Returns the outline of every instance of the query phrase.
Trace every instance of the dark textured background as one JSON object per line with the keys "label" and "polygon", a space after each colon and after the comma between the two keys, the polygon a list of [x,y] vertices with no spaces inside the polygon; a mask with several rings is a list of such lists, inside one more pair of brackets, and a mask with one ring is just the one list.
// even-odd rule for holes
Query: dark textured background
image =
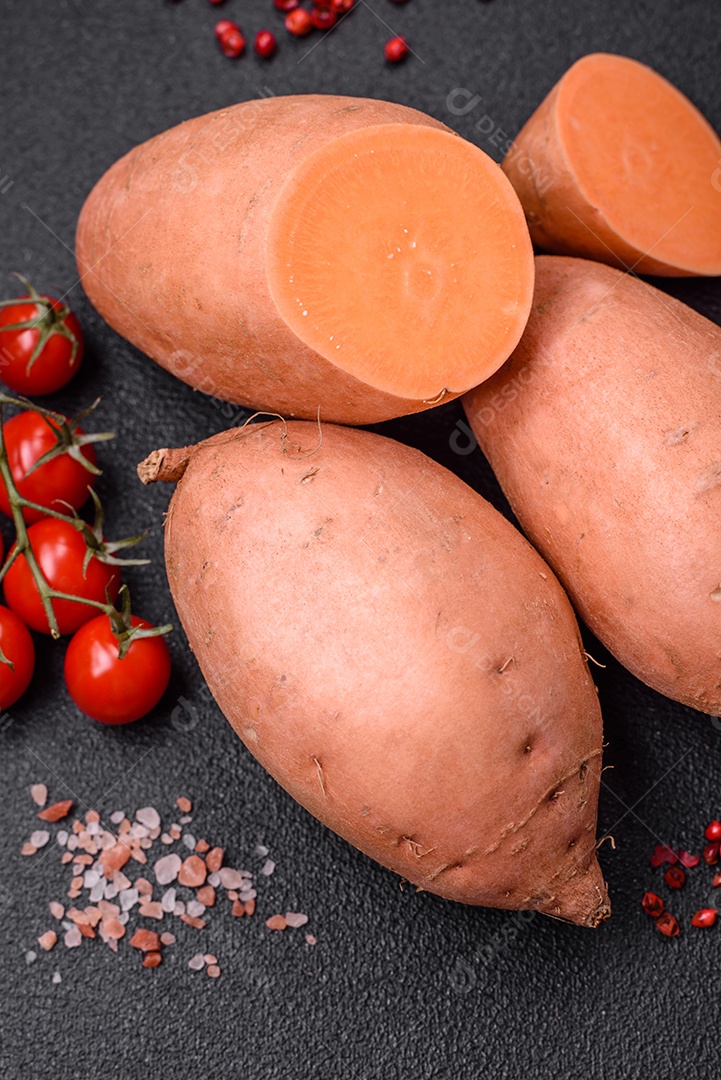
{"label": "dark textured background", "polygon": [[[597,670],[609,745],[598,835],[612,830],[618,847],[601,850],[614,906],[613,920],[596,932],[495,911],[466,909],[400,889],[397,880],[318,825],[261,772],[204,692],[201,678],[178,630],[171,640],[175,671],[172,687],[154,716],[126,730],[102,729],[76,713],[62,686],[62,646],[39,641],[38,677],[0,732],[0,1074],[4,1078],[238,1078],[528,1078],[718,1076],[718,932],[691,932],[687,918],[705,899],[710,874],[698,869],[674,906],[685,925],[679,941],[661,939],[639,908],[640,895],[661,877],[648,866],[648,854],[658,839],[698,849],[704,821],[719,812],[720,724],[645,689],[589,639],[589,649],[608,667]],[[328,40],[287,41],[270,65],[249,56],[234,64],[220,56],[210,31],[219,13],[237,18],[248,31],[279,23],[269,0],[232,0],[216,9],[203,0],[52,0],[0,1],[0,85],[3,89],[0,157],[0,279],[5,296],[15,287],[4,275],[17,268],[43,289],[63,293],[77,280],[71,250],[78,211],[93,182],[125,150],[177,121],[260,93],[335,92],[388,98],[426,110],[493,153],[473,126],[485,113],[512,135],[568,65],[585,52],[608,49],[643,59],[672,80],[721,128],[721,7],[710,0],[606,0],[494,0],[414,0],[404,7],[373,0]],[[194,832],[223,844],[237,866],[262,838],[279,862],[259,900],[259,912],[307,910],[319,944],[306,948],[300,932],[270,935],[261,922],[214,917],[205,939],[224,967],[218,983],[186,970],[198,936],[189,930],[155,973],[143,970],[133,949],[114,957],[97,941],[25,962],[25,952],[49,923],[46,902],[64,891],[58,859],[20,859],[19,846],[34,826],[28,784],[44,779],[57,799],[70,791],[105,813],[152,803],[168,815],[179,792],[195,799]],[[153,525],[146,549],[154,564],[130,575],[136,608],[154,621],[173,619],[161,554],[161,522],[169,491],[140,488],[133,466],[153,448],[196,441],[228,425],[218,406],[161,371],[102,323],[77,286],[70,296],[86,330],[90,352],[82,375],[55,403],[68,411],[103,394],[96,426],[117,431],[117,441],[103,450],[102,494],[109,506],[109,533]],[[448,447],[460,410],[456,404],[381,429],[424,450],[504,506],[479,452],[458,457]],[[670,290],[721,322],[721,286],[713,281],[669,284]],[[409,37],[420,58],[392,70],[383,65],[383,20]],[[481,95],[482,101],[468,117],[451,116],[445,98],[457,86]],[[197,712],[197,725],[179,731],[170,717],[181,695]]]}

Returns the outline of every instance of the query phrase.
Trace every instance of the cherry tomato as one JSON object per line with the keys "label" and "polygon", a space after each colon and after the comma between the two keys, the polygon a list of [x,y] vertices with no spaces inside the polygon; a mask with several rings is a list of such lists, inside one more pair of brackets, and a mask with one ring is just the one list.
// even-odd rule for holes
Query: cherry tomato
{"label": "cherry tomato", "polygon": [[12,390],[29,396],[49,394],[65,386],[76,373],[81,365],[84,349],[83,333],[77,318],[68,307],[55,298],[39,294],[29,286],[30,295],[0,305],[0,374],[3,380]]}
{"label": "cherry tomato", "polygon": [[[113,632],[109,616],[101,615],[88,622],[74,635],[67,649],[64,668],[66,685],[73,700],[80,710],[98,722],[111,725],[129,724],[147,714],[159,701],[168,685],[171,669],[169,650],[162,636],[133,639],[124,658],[119,658],[119,643]],[[130,625],[151,628],[151,623],[132,615]]]}
{"label": "cherry tomato", "polygon": [[0,659],[0,710],[6,709],[21,697],[27,688],[32,678],[35,662],[35,652],[31,635],[21,620],[8,608],[0,606],[0,651],[6,662]]}
{"label": "cherry tomato", "polygon": [[[27,529],[30,545],[48,585],[55,590],[100,602],[106,602],[106,590],[111,603],[116,599],[120,585],[120,567],[106,564],[95,556],[91,558],[84,574],[83,567],[87,549],[83,535],[69,522],[51,518],[44,518]],[[4,579],[4,590],[7,604],[30,628],[43,633],[50,633],[50,629],[37,587],[24,553],[13,562]],[[53,607],[61,635],[73,633],[86,622],[97,616],[97,609],[84,603],[55,599]]]}
{"label": "cherry tomato", "polygon": [[[27,475],[36,461],[56,445],[58,426],[51,420],[34,411],[18,413],[3,425],[3,435],[10,469],[15,485],[22,496],[44,507],[67,514],[69,505],[77,511],[88,499],[88,488],[94,484],[96,476],[66,451]],[[5,485],[0,478],[0,511],[10,517],[11,510]],[[93,466],[97,459],[93,445],[89,443],[80,448],[81,455]],[[39,521],[44,514],[26,507],[23,512],[24,520],[29,523]],[[75,431],[82,436],[83,430],[78,427]]]}

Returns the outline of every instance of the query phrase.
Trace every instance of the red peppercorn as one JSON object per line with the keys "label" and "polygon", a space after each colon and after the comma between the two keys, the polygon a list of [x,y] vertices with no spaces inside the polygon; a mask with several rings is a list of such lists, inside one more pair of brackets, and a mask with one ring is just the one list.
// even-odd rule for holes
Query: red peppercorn
{"label": "red peppercorn", "polygon": [[221,38],[227,31],[236,28],[236,24],[226,18],[217,22],[214,28],[214,33],[217,38]]}
{"label": "red peppercorn", "polygon": [[219,45],[224,55],[231,58],[236,58],[240,56],[245,49],[246,42],[239,28],[234,24],[218,37]]}
{"label": "red peppercorn", "polygon": [[669,887],[677,889],[681,888],[685,884],[686,878],[685,871],[679,866],[670,866],[664,874],[664,879]]}
{"label": "red peppercorn", "polygon": [[313,9],[311,13],[312,22],[314,27],[321,30],[329,30],[334,26],[337,20],[337,15],[329,6],[325,5],[317,4]]}
{"label": "red peppercorn", "polygon": [[330,3],[331,10],[337,14],[345,15],[355,6],[355,0],[331,0],[331,5]]}
{"label": "red peppercorn", "polygon": [[687,868],[692,868],[698,865],[700,861],[700,857],[697,855],[692,855],[683,849],[680,849],[678,855],[680,863]]}
{"label": "red peppercorn", "polygon": [[642,906],[645,912],[653,918],[657,918],[663,913],[665,908],[664,901],[657,895],[652,892],[646,892],[642,899]]}
{"label": "red peppercorn", "polygon": [[225,1],[223,0],[209,0],[209,3],[216,5],[221,3]]}
{"label": "red peppercorn", "polygon": [[310,12],[302,8],[296,8],[287,14],[285,20],[285,27],[288,32],[295,36],[304,36],[310,32],[313,28],[313,22]]}
{"label": "red peppercorn", "polygon": [[713,820],[705,829],[705,836],[708,841],[721,841],[721,822],[717,820]]}
{"label": "red peppercorn", "polygon": [[272,32],[265,30],[260,30],[256,35],[254,45],[255,51],[261,58],[270,58],[275,52],[277,48],[277,41],[275,36]]}
{"label": "red peppercorn", "polygon": [[676,853],[668,845],[657,845],[650,859],[652,866],[657,867],[665,863],[675,864],[678,860]]}
{"label": "red peppercorn", "polygon": [[391,63],[396,63],[402,60],[409,52],[409,46],[402,36],[397,36],[390,39],[386,44],[384,48],[384,52],[386,60]]}
{"label": "red peppercorn", "polygon": [[680,930],[678,922],[676,918],[671,913],[666,911],[656,920],[656,925],[658,929],[664,936],[671,937],[678,936]]}
{"label": "red peppercorn", "polygon": [[294,10],[299,7],[299,0],[274,0],[275,6],[277,9],[283,12],[288,12]]}
{"label": "red peppercorn", "polygon": [[717,887],[721,886],[721,871],[717,871],[714,875],[712,881],[712,886]]}
{"label": "red peppercorn", "polygon": [[719,843],[715,842],[706,845],[703,851],[702,856],[705,862],[709,865],[714,865],[718,862],[719,856]]}
{"label": "red peppercorn", "polygon": [[692,917],[691,921],[693,926],[703,928],[711,927],[716,923],[718,913],[715,908],[703,908],[696,912]]}

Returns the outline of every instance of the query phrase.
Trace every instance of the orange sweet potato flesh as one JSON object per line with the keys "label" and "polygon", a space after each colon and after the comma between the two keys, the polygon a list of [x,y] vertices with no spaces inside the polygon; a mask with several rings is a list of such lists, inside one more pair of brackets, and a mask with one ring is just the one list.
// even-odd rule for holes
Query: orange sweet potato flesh
{"label": "orange sweet potato flesh", "polygon": [[608,267],[575,258],[538,257],[534,307],[526,332],[512,358],[494,378],[463,399],[469,420],[526,534],[558,574],[581,617],[622,664],[660,693],[706,713],[721,714],[721,329],[676,300],[637,279]]}
{"label": "orange sweet potato flesh", "polygon": [[608,54],[591,54],[580,59],[567,71],[523,128],[502,165],[524,205],[534,244],[556,254],[582,256],[641,273],[665,276],[721,275],[721,140],[695,106],[675,87],[651,69],[629,58]]}
{"label": "orange sweet potato flesh", "polygon": [[370,433],[333,426],[308,424],[271,422],[223,433],[192,449],[155,452],[140,468],[142,478],[179,480],[165,524],[166,561],[171,590],[191,646],[218,703],[249,750],[297,801],[351,843],[421,888],[462,903],[535,910],[593,927],[609,915],[608,897],[596,856],[595,826],[602,751],[601,715],[570,604],[551,571],[515,529],[462,481],[417,451]]}
{"label": "orange sweet potato flesh", "polygon": [[111,325],[160,364],[195,387],[234,403],[300,417],[361,424],[419,411],[463,393],[496,371],[516,345],[530,310],[533,286],[532,247],[522,208],[502,170],[480,150],[425,114],[383,101],[307,95],[245,103],[186,122],[131,151],[105,174],[86,200],[77,230],[77,261],[87,295]]}

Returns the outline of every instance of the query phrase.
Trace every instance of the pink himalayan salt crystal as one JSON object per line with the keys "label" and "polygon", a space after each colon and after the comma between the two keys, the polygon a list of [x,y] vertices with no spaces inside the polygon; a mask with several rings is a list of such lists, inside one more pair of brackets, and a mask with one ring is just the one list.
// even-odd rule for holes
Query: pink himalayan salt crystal
{"label": "pink himalayan salt crystal", "polygon": [[215,965],[209,965],[206,970],[207,975],[211,978],[218,978],[221,973],[219,966]]}
{"label": "pink himalayan salt crystal", "polygon": [[176,943],[176,938],[174,934],[168,931],[162,933],[160,939],[162,944],[166,946],[170,946]]}
{"label": "pink himalayan salt crystal", "polygon": [[81,946],[83,936],[80,930],[77,926],[74,926],[64,934],[64,943],[67,948],[73,948]]}
{"label": "pink himalayan salt crystal", "polygon": [[154,866],[155,877],[158,884],[163,885],[167,885],[176,880],[182,864],[182,861],[179,855],[175,853],[171,853],[158,859]]}
{"label": "pink himalayan salt crystal", "polygon": [[135,815],[137,821],[147,828],[152,830],[160,827],[161,821],[158,811],[153,807],[146,807],[138,810]]}
{"label": "pink himalayan salt crystal", "polygon": [[220,883],[228,890],[237,890],[241,888],[244,882],[240,873],[236,870],[226,867],[222,867],[219,872]]}
{"label": "pink himalayan salt crystal", "polygon": [[46,830],[36,830],[31,834],[30,841],[38,850],[43,847],[48,843],[49,837],[49,832]]}
{"label": "pink himalayan salt crystal", "polygon": [[192,957],[187,966],[192,970],[197,971],[202,969],[205,965],[204,954],[197,954]]}
{"label": "pink himalayan salt crystal", "polygon": [[56,901],[50,901],[49,906],[50,913],[56,920],[60,920],[64,917],[65,911],[63,905]]}
{"label": "pink himalayan salt crystal", "polygon": [[57,933],[53,930],[48,930],[38,938],[38,943],[44,951],[49,951],[54,947],[57,942]]}
{"label": "pink himalayan salt crystal", "polygon": [[30,794],[33,801],[37,806],[43,807],[47,800],[47,789],[46,784],[38,783],[32,785],[30,789]]}
{"label": "pink himalayan salt crystal", "polygon": [[279,914],[276,914],[267,919],[265,924],[268,929],[276,931],[282,931],[286,929],[287,923],[283,915]]}
{"label": "pink himalayan salt crystal", "polygon": [[289,927],[298,928],[303,926],[308,923],[309,918],[306,914],[293,912],[286,912],[285,917],[286,922]]}
{"label": "pink himalayan salt crystal", "polygon": [[160,903],[152,901],[142,904],[139,908],[139,914],[143,916],[159,920],[163,918],[164,911]]}
{"label": "pink himalayan salt crystal", "polygon": [[317,940],[313,934],[309,933],[305,935],[305,939],[306,943],[310,946],[316,946]]}

